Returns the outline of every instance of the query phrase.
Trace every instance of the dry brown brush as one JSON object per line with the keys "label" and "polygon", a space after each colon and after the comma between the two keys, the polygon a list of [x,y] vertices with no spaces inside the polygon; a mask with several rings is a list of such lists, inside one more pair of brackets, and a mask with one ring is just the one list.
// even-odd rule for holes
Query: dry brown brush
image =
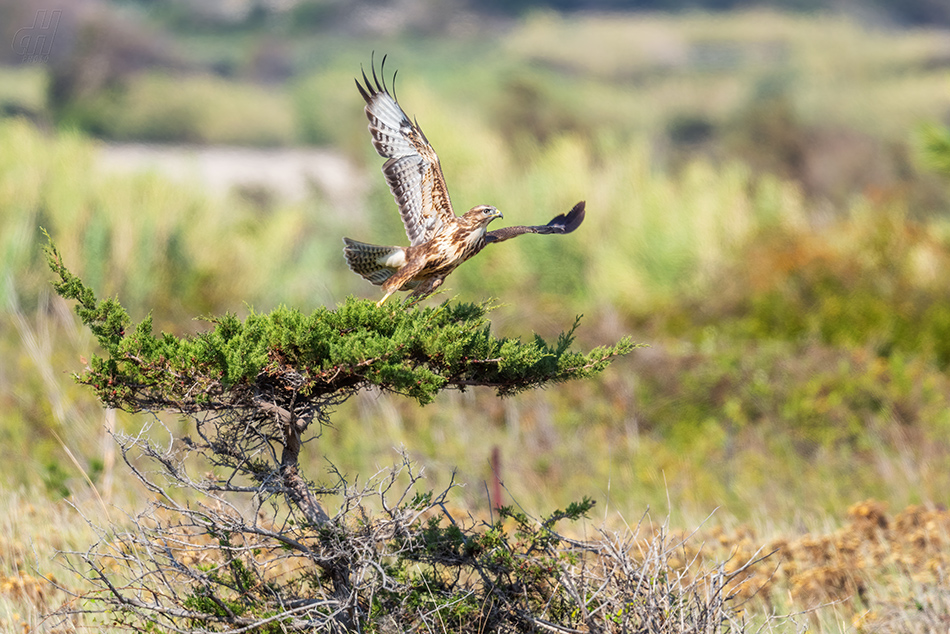
{"label": "dry brown brush", "polygon": [[100,537],[87,551],[63,553],[68,566],[88,587],[62,610],[62,616],[101,613],[104,622],[136,631],[210,632],[352,631],[563,632],[743,632],[747,627],[733,604],[739,582],[745,579],[760,557],[737,565],[719,564],[706,568],[698,558],[682,563],[685,541],[647,519],[621,533],[599,530],[593,539],[576,539],[563,534],[558,526],[580,520],[594,504],[589,499],[537,520],[511,508],[502,509],[494,522],[454,516],[447,501],[455,483],[437,493],[425,489],[424,476],[408,458],[357,485],[332,471],[333,483],[311,489],[316,496],[334,499],[336,512],[317,525],[293,504],[282,503],[280,486],[256,486],[224,470],[207,469],[214,456],[210,444],[171,438],[158,445],[152,439],[161,429],[157,421],[137,435],[118,438],[128,468],[153,495],[149,505],[119,528],[87,518]]}

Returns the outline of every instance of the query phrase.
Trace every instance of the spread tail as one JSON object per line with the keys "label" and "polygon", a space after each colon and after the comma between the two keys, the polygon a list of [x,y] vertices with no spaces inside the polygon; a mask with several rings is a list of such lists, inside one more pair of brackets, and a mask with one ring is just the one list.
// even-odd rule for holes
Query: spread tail
{"label": "spread tail", "polygon": [[344,253],[350,269],[375,285],[381,285],[394,274],[406,263],[405,248],[396,246],[382,246],[359,242],[348,238],[343,238],[345,244]]}

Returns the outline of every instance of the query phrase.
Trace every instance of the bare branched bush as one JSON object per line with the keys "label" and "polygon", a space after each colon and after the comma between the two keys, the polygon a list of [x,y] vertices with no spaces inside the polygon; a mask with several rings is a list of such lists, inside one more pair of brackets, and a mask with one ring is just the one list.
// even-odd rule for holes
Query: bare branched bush
{"label": "bare branched bush", "polygon": [[447,501],[455,483],[437,493],[426,489],[423,474],[407,457],[356,487],[331,468],[329,486],[307,485],[308,495],[338,501],[333,517],[312,517],[267,465],[280,463],[252,420],[239,433],[235,419],[224,422],[217,416],[195,422],[201,441],[170,438],[156,445],[157,422],[145,427],[137,436],[117,436],[126,464],[154,499],[122,529],[87,518],[101,537],[88,551],[63,554],[69,568],[91,588],[62,611],[102,612],[117,625],[136,631],[204,632],[295,631],[425,631],[684,632],[745,631],[745,626],[730,603],[736,586],[753,562],[727,572],[725,566],[703,571],[695,561],[685,566],[674,563],[684,543],[646,519],[621,534],[600,530],[594,539],[576,540],[559,531],[558,523],[580,520],[594,504],[589,499],[538,520],[506,507],[495,522],[453,516]]}

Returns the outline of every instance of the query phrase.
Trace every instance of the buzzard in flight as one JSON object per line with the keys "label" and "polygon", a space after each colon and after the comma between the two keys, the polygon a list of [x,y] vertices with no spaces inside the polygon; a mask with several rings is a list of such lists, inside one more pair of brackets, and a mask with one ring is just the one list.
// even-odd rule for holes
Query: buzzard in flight
{"label": "buzzard in flight", "polygon": [[[454,269],[488,245],[527,233],[548,234],[565,234],[573,231],[584,221],[585,204],[582,200],[568,213],[559,215],[543,226],[511,226],[487,232],[488,223],[504,215],[492,205],[478,205],[459,217],[454,213],[438,157],[419,126],[410,120],[387,88],[384,77],[380,82],[373,65],[371,82],[363,71],[363,83],[355,82],[366,103],[365,109],[374,146],[379,154],[386,159],[382,170],[399,209],[410,243],[408,247],[375,245],[344,238],[344,252],[349,268],[375,285],[381,285],[385,293],[378,306],[398,290],[412,290],[411,297],[422,298],[434,292]],[[384,74],[385,56],[380,71]]]}

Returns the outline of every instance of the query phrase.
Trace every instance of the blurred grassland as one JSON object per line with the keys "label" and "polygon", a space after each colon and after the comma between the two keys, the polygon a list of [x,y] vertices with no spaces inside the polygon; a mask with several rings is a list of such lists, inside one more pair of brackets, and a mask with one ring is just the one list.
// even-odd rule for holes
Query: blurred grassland
{"label": "blurred grassland", "polygon": [[[438,484],[458,468],[468,507],[485,510],[490,449],[500,446],[508,494],[529,509],[559,507],[588,494],[629,519],[647,505],[670,511],[676,521],[696,521],[718,506],[730,517],[813,527],[857,499],[874,496],[895,506],[942,500],[950,485],[947,454],[949,337],[947,183],[929,184],[913,156],[886,173],[881,185],[849,184],[832,203],[774,167],[780,143],[812,145],[821,129],[836,125],[874,137],[879,147],[907,146],[919,124],[950,112],[950,54],[945,33],[868,31],[842,20],[755,12],[728,17],[563,18],[538,13],[510,32],[447,44],[392,42],[390,68],[401,67],[397,95],[439,151],[457,210],[488,202],[502,209],[506,224],[541,224],[586,198],[589,213],[582,229],[566,238],[520,239],[486,251],[454,273],[440,299],[500,300],[492,322],[501,335],[553,337],[583,312],[578,346],[593,346],[629,333],[652,347],[618,363],[602,380],[499,401],[487,394],[450,394],[428,409],[369,393],[343,406],[314,449],[351,474],[365,473],[392,460],[392,447],[404,443]],[[49,297],[39,227],[48,229],[71,267],[102,295],[117,295],[137,319],[152,311],[157,329],[186,333],[203,327],[200,315],[334,303],[349,293],[376,298],[378,291],[347,271],[340,253],[340,236],[396,245],[406,239],[380,176],[366,199],[342,210],[317,195],[298,203],[262,204],[239,193],[220,199],[155,174],[115,175],[97,169],[97,143],[75,127],[111,138],[272,145],[307,142],[331,145],[378,173],[352,77],[369,48],[357,42],[287,86],[148,73],[67,109],[57,131],[43,131],[22,119],[0,119],[0,260],[3,264],[0,390],[0,457],[28,465],[5,475],[11,486],[42,482],[51,498],[86,489],[80,468],[100,487],[111,469],[101,410],[69,380],[92,345],[61,304]],[[0,72],[0,102],[42,113],[44,74],[34,67]],[[716,147],[674,140],[684,121],[711,126],[720,140]],[[119,425],[136,429],[143,419],[119,415]]]}
{"label": "blurred grassland", "polygon": [[758,10],[712,16],[702,13],[673,16],[657,15],[625,20],[613,16],[593,17],[580,21],[542,12],[504,39],[507,53],[581,77],[596,77],[638,102],[641,107],[623,113],[635,121],[662,125],[669,111],[690,109],[719,117],[729,116],[757,85],[752,79],[779,73],[780,79],[791,83],[801,112],[807,121],[847,124],[889,135],[905,135],[910,117],[943,116],[947,101],[927,82],[944,76],[950,59],[950,43],[945,32],[921,30],[906,32],[868,29],[842,17],[828,15],[817,18]]}
{"label": "blurred grassland", "polygon": [[[285,36],[280,44],[300,72],[290,83],[262,85],[246,79],[172,73],[171,79],[156,72],[125,76],[110,88],[79,97],[56,116],[107,138],[134,138],[162,141],[256,144],[321,143],[363,154],[367,144],[354,142],[351,125],[361,120],[352,78],[371,50],[389,53],[389,70],[404,69],[396,90],[405,106],[427,123],[433,111],[427,100],[419,100],[412,91],[433,93],[445,110],[459,116],[473,116],[504,133],[506,143],[518,143],[521,130],[540,136],[572,129],[592,138],[613,139],[660,133],[679,117],[703,118],[716,125],[732,125],[769,91],[789,95],[796,115],[807,125],[844,126],[900,142],[921,119],[940,119],[950,99],[938,86],[950,63],[948,36],[939,30],[871,30],[838,16],[796,16],[761,10],[715,15],[700,13],[666,16],[658,14],[564,17],[551,13],[534,13],[513,27],[455,37],[372,40]],[[179,47],[212,65],[241,68],[249,62],[232,59],[236,50],[257,50],[268,45],[237,33],[209,43],[207,36],[181,34]],[[22,70],[23,95],[8,97],[36,111],[47,107],[37,93],[38,76]]]}

